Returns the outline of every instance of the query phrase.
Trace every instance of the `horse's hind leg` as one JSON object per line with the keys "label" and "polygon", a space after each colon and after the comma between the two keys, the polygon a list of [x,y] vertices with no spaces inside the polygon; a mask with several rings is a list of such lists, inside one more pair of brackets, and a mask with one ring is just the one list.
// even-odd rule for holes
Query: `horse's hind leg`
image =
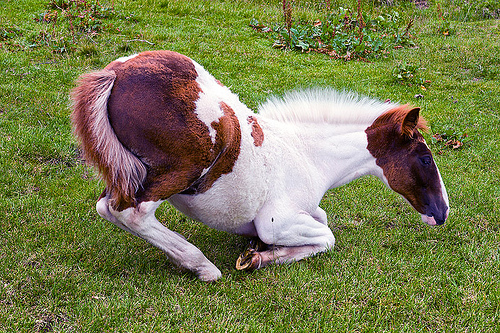
{"label": "horse's hind leg", "polygon": [[251,249],[247,249],[244,253],[241,254],[237,261],[236,266],[237,270],[247,270],[249,271],[262,268],[270,264],[280,264],[294,262],[324,251],[328,248],[320,245],[305,245],[303,246],[290,247],[280,246],[268,246],[269,250],[261,251]]}
{"label": "horse's hind leg", "polygon": [[108,196],[103,196],[98,202],[96,206],[99,215],[113,223],[122,229],[131,233],[147,241],[165,252],[168,257],[172,262],[193,272],[203,281],[213,281],[217,279],[222,275],[219,269],[206,258],[201,251],[178,234],[170,230],[161,224],[155,217],[155,211],[164,200],[154,201],[145,201],[140,203],[135,207],[130,207],[120,211],[114,210],[110,205]]}

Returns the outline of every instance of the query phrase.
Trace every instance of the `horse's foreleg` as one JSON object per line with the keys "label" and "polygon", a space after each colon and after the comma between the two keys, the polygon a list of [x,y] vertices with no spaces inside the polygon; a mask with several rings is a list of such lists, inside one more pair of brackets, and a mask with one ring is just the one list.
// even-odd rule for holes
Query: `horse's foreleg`
{"label": "horse's foreleg", "polygon": [[264,243],[271,244],[267,249],[263,250],[250,248],[239,257],[236,265],[238,269],[251,270],[261,268],[269,264],[274,263],[279,264],[297,261],[302,259],[327,250],[334,246],[335,240],[333,234],[326,224],[326,214],[321,210],[317,210],[313,216],[304,212],[300,212],[296,214],[285,217],[273,216],[267,213],[254,221],[259,237]]}
{"label": "horse's foreleg", "polygon": [[323,252],[328,248],[318,245],[306,245],[304,246],[291,247],[275,246],[269,246],[269,249],[265,251],[257,251],[251,248],[247,249],[244,253],[241,254],[237,261],[236,266],[237,270],[253,270],[261,268],[273,263],[276,264],[280,264],[294,262],[311,256],[317,253]]}
{"label": "horse's foreleg", "polygon": [[202,280],[207,281],[213,281],[217,279],[222,275],[219,269],[206,258],[201,251],[178,234],[168,229],[159,222],[154,215],[156,210],[162,201],[152,202],[142,202],[135,207],[130,207],[121,211],[114,210],[109,204],[107,197],[102,197],[97,204],[97,210],[99,215],[113,223],[122,229],[131,233],[147,241],[165,252],[169,259],[176,264],[193,272]]}

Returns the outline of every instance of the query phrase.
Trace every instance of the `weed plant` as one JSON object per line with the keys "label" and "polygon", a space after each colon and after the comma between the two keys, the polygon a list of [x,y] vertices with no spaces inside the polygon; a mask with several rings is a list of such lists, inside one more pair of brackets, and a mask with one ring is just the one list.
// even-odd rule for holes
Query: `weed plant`
{"label": "weed plant", "polygon": [[420,69],[415,65],[409,64],[405,62],[399,64],[393,69],[392,74],[395,79],[395,81],[401,84],[409,86],[415,85],[420,86],[421,89],[426,90],[428,86],[431,82],[420,77],[418,73]]}
{"label": "weed plant", "polygon": [[0,38],[5,42],[3,47],[9,47],[12,51],[17,49],[24,50],[45,47],[50,48],[53,53],[69,53],[77,51],[80,46],[84,48],[100,33],[105,31],[112,34],[120,33],[120,29],[113,25],[112,20],[121,20],[130,23],[136,22],[132,14],[126,16],[121,14],[111,6],[95,0],[54,0],[48,2],[43,10],[33,15],[32,19],[37,23],[37,27],[28,31],[24,31],[20,28],[15,26],[0,26]]}
{"label": "weed plant", "polygon": [[358,59],[371,59],[386,56],[392,49],[410,46],[416,46],[410,33],[412,22],[403,23],[397,11],[371,16],[367,14],[356,16],[353,10],[341,7],[336,11],[332,12],[323,20],[318,19],[311,23],[291,24],[291,19],[286,16],[285,25],[275,25],[272,29],[254,19],[249,25],[258,31],[269,34],[274,40],[273,46],[282,49],[292,49],[304,52],[314,51],[327,54],[333,58],[341,58],[345,60]]}

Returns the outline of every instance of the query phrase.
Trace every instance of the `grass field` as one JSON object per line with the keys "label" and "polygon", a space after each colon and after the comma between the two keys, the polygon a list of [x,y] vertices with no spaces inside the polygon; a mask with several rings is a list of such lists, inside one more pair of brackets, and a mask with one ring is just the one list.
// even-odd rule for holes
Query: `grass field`
{"label": "grass field", "polygon": [[[429,1],[429,9],[417,9],[403,1],[394,7],[365,3],[367,14],[398,10],[402,20],[415,19],[411,32],[417,47],[398,49],[370,62],[336,60],[316,52],[303,53],[272,48],[272,40],[248,26],[253,18],[270,25],[282,21],[281,1],[116,0],[102,1],[103,7],[82,7],[79,12],[63,9],[64,0],[0,0],[0,277],[0,332],[345,332],[500,332],[500,133],[500,21],[482,10],[457,1]],[[254,109],[270,95],[305,87],[329,87],[352,90],[374,97],[419,105],[432,130],[425,136],[433,152],[450,196],[451,213],[446,225],[434,228],[423,225],[418,214],[402,199],[374,178],[364,178],[327,193],[322,202],[337,240],[334,250],[297,263],[270,267],[251,273],[235,271],[234,262],[247,243],[244,238],[210,229],[183,216],[166,204],[159,209],[156,217],[200,248],[221,270],[224,277],[209,285],[174,267],[159,250],[98,217],[94,207],[103,187],[93,170],[83,164],[71,130],[69,92],[79,74],[101,68],[118,57],[153,49],[170,49],[195,59]],[[312,22],[325,16],[324,2],[297,0],[293,14],[294,20]],[[417,67],[418,77],[430,82],[424,91],[419,84],[402,84],[393,76],[394,70]],[[437,132],[464,143],[457,150],[431,138]],[[330,1],[332,7],[355,7],[355,2]]]}

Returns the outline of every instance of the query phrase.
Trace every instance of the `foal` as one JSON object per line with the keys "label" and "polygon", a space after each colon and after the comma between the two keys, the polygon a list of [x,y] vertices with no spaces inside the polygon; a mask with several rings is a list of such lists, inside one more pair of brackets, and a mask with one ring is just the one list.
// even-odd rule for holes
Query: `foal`
{"label": "foal", "polygon": [[96,207],[99,215],[125,230],[144,239],[164,251],[173,262],[194,272],[201,280],[210,281],[220,278],[221,272],[200,251],[181,236],[162,225],[155,217],[155,210],[166,199],[183,213],[213,228],[260,239],[260,245],[239,257],[237,265],[239,269],[256,269],[273,262],[280,263],[298,260],[333,247],[335,239],[327,224],[327,215],[318,205],[325,192],[364,175],[374,175],[407,200],[429,225],[443,224],[448,216],[448,199],[439,171],[419,130],[425,127],[418,108],[387,103],[328,90],[288,94],[282,99],[272,99],[261,107],[258,114],[253,113],[232,93],[198,64],[185,56],[169,51],[154,51],[116,60],[100,71],[82,75],[72,95],[74,102],[72,121],[86,159],[98,169],[106,185]]}

